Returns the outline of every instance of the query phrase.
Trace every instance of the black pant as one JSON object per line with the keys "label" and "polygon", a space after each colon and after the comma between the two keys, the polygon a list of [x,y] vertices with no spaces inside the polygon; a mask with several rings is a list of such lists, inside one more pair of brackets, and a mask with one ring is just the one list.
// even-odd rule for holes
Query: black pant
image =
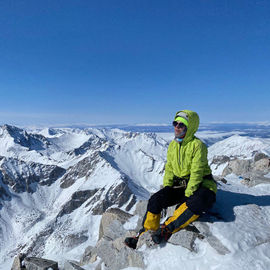
{"label": "black pant", "polygon": [[180,205],[185,202],[187,206],[194,214],[199,215],[211,208],[216,200],[216,194],[212,191],[206,188],[201,187],[193,193],[190,197],[185,197],[185,188],[175,188],[167,186],[154,194],[150,197],[148,203],[147,210],[154,214],[158,214],[161,213],[162,209],[172,206],[177,204]]}

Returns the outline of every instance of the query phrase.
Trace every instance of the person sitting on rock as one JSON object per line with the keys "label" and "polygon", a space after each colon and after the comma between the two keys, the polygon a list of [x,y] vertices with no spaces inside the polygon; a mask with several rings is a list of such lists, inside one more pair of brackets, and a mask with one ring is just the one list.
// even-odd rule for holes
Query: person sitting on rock
{"label": "person sitting on rock", "polygon": [[[199,217],[204,212],[211,208],[216,200],[217,185],[213,178],[207,159],[207,147],[201,140],[194,136],[199,126],[199,117],[197,113],[189,110],[183,110],[176,113],[173,123],[175,135],[174,139],[169,145],[167,155],[167,162],[165,166],[165,174],[163,180],[163,188],[151,196],[148,202],[146,213],[143,220],[142,227],[136,237],[127,237],[124,242],[127,246],[135,249],[139,238],[143,233],[149,230],[154,231],[152,235],[152,240],[157,244],[167,241],[172,234],[184,228]],[[173,215],[166,220],[164,224],[160,225],[161,210],[173,205],[177,205]]]}

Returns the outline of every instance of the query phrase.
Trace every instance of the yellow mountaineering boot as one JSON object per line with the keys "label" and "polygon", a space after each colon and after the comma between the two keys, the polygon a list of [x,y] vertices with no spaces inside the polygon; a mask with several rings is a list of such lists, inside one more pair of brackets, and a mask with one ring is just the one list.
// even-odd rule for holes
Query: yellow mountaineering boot
{"label": "yellow mountaineering boot", "polygon": [[158,230],[158,229],[160,225],[160,216],[162,215],[158,214],[154,214],[149,211],[147,211],[146,216],[144,221],[143,226],[145,230],[146,231],[151,230],[155,231]]}
{"label": "yellow mountaineering boot", "polygon": [[124,241],[125,245],[126,245],[131,248],[136,249],[137,243],[140,236],[145,232],[149,230],[153,230],[154,231],[158,230],[160,223],[160,214],[154,214],[148,211],[147,212],[143,223],[143,227],[135,237],[127,237]]}

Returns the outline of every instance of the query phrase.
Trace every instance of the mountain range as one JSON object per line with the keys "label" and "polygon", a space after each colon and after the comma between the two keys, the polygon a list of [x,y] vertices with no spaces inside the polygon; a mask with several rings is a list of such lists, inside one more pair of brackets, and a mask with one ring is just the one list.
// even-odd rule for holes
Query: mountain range
{"label": "mountain range", "polygon": [[[98,233],[101,216],[108,208],[116,207],[132,214],[138,201],[148,199],[151,193],[156,192],[162,184],[168,144],[173,137],[172,133],[164,132],[144,132],[128,131],[117,128],[62,128],[24,129],[8,125],[3,125],[0,130],[0,269],[10,269],[14,255],[21,252],[34,256],[56,259],[61,263],[68,258],[77,259],[89,245],[95,245],[98,238]],[[240,175],[234,165],[235,160],[254,160],[250,163],[248,172],[253,172],[256,166],[254,156],[262,155],[260,160],[267,160],[270,155],[270,140],[267,135],[262,138],[248,136],[240,132],[224,131],[216,131],[204,129],[198,132],[198,136],[209,146],[209,163],[216,177],[228,177],[227,181],[235,182],[239,178],[237,185],[241,186],[240,181],[245,175]],[[266,179],[270,178],[267,163],[260,171],[262,177]],[[264,211],[268,211],[266,216],[269,223],[270,214],[269,207],[265,205]],[[248,189],[246,185],[242,185],[244,190]],[[149,269],[153,266],[149,262]],[[228,214],[225,210],[224,217]]]}

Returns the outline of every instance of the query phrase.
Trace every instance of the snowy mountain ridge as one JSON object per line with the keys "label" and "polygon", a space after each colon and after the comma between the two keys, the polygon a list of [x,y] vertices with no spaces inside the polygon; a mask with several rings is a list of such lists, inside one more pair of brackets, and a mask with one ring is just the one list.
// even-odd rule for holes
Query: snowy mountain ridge
{"label": "snowy mountain ridge", "polygon": [[[101,216],[109,207],[117,207],[132,214],[136,203],[139,199],[148,199],[151,192],[157,191],[162,183],[166,154],[170,136],[167,134],[128,132],[117,129],[98,129],[94,128],[82,129],[48,129],[27,131],[6,125],[0,128],[0,254],[1,261],[0,269],[9,270],[13,257],[19,252],[41,256],[62,261],[69,257],[78,260],[88,245],[95,245],[98,237],[98,229]],[[237,136],[233,136],[209,147],[209,161],[218,156],[227,156],[231,159],[236,158],[253,158],[257,152],[270,156],[270,144],[268,139],[260,139]],[[231,192],[245,193],[262,196],[268,194],[270,190],[268,185],[259,185],[250,189],[238,182],[236,176],[230,175],[226,178],[232,186]],[[231,246],[230,239],[222,235],[228,230],[227,223],[218,222],[211,227],[219,237],[223,236],[227,246]],[[218,211],[225,207],[223,199],[227,185],[220,184],[221,195],[217,202]],[[269,223],[270,211],[267,203],[262,204],[259,216],[263,211],[266,216],[264,220],[265,224]],[[221,210],[224,218],[231,219],[232,215],[225,210]],[[148,262],[148,269],[154,269],[154,263]],[[152,251],[149,256],[155,257],[159,252]],[[168,244],[167,248],[174,253],[175,249]],[[237,201],[236,197],[231,197],[233,201]],[[261,239],[266,239],[267,235],[263,235]],[[182,251],[187,256],[193,255]],[[94,269],[90,264],[87,269]],[[247,234],[254,232],[247,230]],[[241,211],[243,206],[238,206]],[[236,248],[230,248],[235,252]],[[251,200],[252,204],[257,201]]]}
{"label": "snowy mountain ridge", "polygon": [[[73,239],[73,245],[94,241],[92,235],[97,235],[98,229],[90,233],[87,226],[91,226],[91,220],[100,220],[99,216],[109,207],[114,206],[121,207],[127,211],[131,209],[135,202],[136,196],[147,199],[150,189],[157,190],[161,182],[166,150],[166,141],[160,138],[156,138],[155,134],[142,134],[126,132],[119,130],[102,130],[90,129],[86,130],[68,129],[50,130],[48,137],[38,133],[29,133],[21,129],[9,126],[3,126],[0,132],[0,153],[1,157],[0,166],[0,189],[1,225],[0,236],[2,245],[0,254],[2,259],[9,258],[16,254],[18,250],[33,254],[53,254],[56,247],[64,253],[72,249],[69,239]],[[140,184],[139,179],[146,171],[149,176],[145,182]],[[81,216],[86,216],[78,227],[77,218]],[[66,243],[59,246],[59,236]],[[133,170],[128,169],[133,164]],[[47,242],[44,246],[39,243]]]}
{"label": "snowy mountain ridge", "polygon": [[214,156],[218,156],[225,155],[231,157],[236,157],[244,159],[251,159],[256,153],[260,152],[270,156],[270,139],[254,138],[249,137],[245,137],[238,135],[234,135],[230,137],[214,144],[214,145],[210,146],[208,150],[209,152],[209,159],[212,160]]}

